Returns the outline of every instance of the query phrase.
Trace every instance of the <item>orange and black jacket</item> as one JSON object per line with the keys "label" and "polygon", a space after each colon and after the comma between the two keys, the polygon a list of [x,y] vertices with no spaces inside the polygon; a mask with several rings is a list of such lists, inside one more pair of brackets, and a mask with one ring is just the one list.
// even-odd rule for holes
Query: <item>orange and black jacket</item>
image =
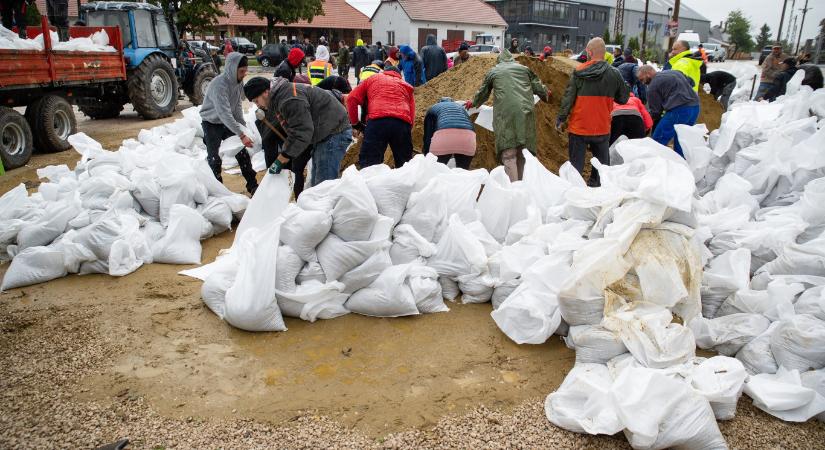
{"label": "orange and black jacket", "polygon": [[578,66],[571,77],[562,101],[559,116],[562,122],[569,118],[568,129],[569,133],[586,136],[609,135],[611,130],[611,115],[614,101],[619,104],[626,104],[629,96],[629,90],[618,70],[612,67],[605,61],[589,61]]}

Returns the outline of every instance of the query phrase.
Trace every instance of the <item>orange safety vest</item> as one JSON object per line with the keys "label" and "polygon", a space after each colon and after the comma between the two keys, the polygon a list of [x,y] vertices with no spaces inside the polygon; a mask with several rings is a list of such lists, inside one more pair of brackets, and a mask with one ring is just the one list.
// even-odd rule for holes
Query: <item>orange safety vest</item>
{"label": "orange safety vest", "polygon": [[310,81],[313,86],[318,84],[327,77],[332,75],[332,65],[325,61],[316,60],[310,63],[308,67]]}

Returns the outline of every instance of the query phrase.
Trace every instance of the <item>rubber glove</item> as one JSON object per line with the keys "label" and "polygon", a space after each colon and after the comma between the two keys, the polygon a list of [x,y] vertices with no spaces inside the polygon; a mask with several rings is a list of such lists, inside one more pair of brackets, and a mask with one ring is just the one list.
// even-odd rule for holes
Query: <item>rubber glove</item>
{"label": "rubber glove", "polygon": [[278,174],[281,172],[283,165],[280,160],[276,159],[273,163],[268,169],[269,174]]}

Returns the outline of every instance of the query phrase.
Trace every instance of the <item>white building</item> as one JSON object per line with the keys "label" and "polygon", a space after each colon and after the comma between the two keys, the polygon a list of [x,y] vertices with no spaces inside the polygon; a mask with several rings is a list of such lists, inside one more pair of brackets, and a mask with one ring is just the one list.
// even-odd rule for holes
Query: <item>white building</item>
{"label": "white building", "polygon": [[425,45],[427,35],[432,34],[436,36],[437,42],[440,46],[443,40],[454,41],[475,41],[479,35],[486,36],[486,42],[504,48],[503,40],[507,24],[494,8],[481,0],[383,0],[371,17],[373,40],[389,45],[408,44],[417,51]]}

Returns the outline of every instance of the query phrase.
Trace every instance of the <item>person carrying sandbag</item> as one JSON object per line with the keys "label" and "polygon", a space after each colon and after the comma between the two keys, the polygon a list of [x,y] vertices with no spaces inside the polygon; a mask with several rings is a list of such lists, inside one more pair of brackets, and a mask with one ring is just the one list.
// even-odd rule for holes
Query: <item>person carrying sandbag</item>
{"label": "person carrying sandbag", "polygon": [[537,95],[548,103],[550,99],[550,91],[531,70],[515,61],[509,50],[503,50],[499,56],[497,65],[486,74],[484,81],[472,100],[465,102],[466,109],[483,105],[492,93],[494,94],[493,113],[493,127],[495,131],[497,159],[502,163],[509,178],[513,181],[522,179],[525,160],[521,152],[525,147],[533,154],[537,152],[535,121],[535,108],[533,94]]}

